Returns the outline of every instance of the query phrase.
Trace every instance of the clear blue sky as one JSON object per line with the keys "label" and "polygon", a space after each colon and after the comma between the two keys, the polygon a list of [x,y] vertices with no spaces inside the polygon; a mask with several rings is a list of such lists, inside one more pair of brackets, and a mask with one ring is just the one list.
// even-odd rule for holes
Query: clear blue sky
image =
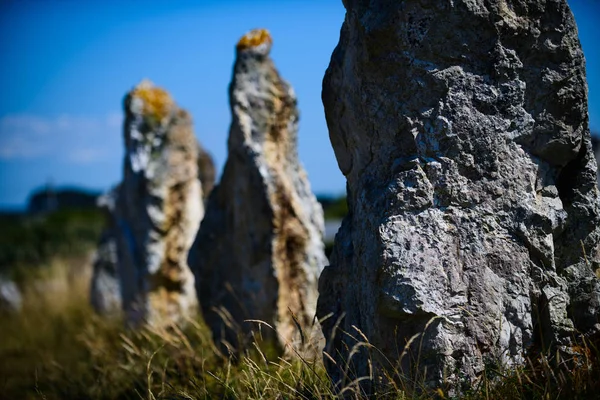
{"label": "clear blue sky", "polygon": [[[121,102],[125,93],[143,78],[148,78],[169,91],[180,105],[193,113],[197,137],[213,155],[220,171],[226,159],[226,139],[231,118],[228,107],[227,86],[231,78],[235,42],[248,30],[257,27],[269,28],[274,38],[272,56],[281,73],[295,87],[301,112],[299,151],[315,192],[325,194],[342,194],[346,183],[338,169],[328,137],[320,95],[322,78],[338,38],[345,11],[340,0],[222,0],[218,1],[50,0],[0,0],[0,208],[23,208],[31,190],[50,181],[59,186],[70,185],[105,190],[120,181],[122,159]],[[600,132],[600,2],[593,0],[572,0],[570,4],[576,17],[587,62],[591,129]]]}

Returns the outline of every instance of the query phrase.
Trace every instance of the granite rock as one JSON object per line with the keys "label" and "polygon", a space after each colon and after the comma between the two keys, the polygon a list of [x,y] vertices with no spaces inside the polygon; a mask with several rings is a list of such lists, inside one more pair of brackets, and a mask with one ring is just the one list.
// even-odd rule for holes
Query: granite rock
{"label": "granite rock", "polygon": [[[125,116],[124,127],[125,151],[123,180],[112,196],[113,209],[107,233],[100,246],[96,264],[95,281],[91,284],[109,289],[104,298],[110,298],[114,287],[112,279],[116,270],[119,280],[120,300],[128,324],[135,326],[145,323],[155,326],[182,324],[197,312],[197,299],[194,283],[194,277],[187,263],[187,255],[204,214],[202,191],[198,168],[200,147],[194,135],[190,115],[178,106],[166,91],[145,80],[128,93],[124,102]],[[113,250],[116,246],[117,268],[111,268],[115,258]]]}
{"label": "granite rock", "polygon": [[597,178],[599,188],[600,186],[600,137],[596,136],[592,136],[592,145],[597,164],[598,164],[598,173]]}
{"label": "granite rock", "polygon": [[[575,333],[590,335],[599,332],[600,282],[595,274],[600,262],[600,213],[596,169],[588,124],[585,66],[575,22],[565,0],[456,0],[452,1],[416,0],[397,2],[378,0],[343,0],[347,10],[340,37],[323,82],[323,99],[331,142],[341,171],[346,176],[349,213],[336,237],[331,263],[322,273],[319,284],[318,314],[327,340],[325,363],[338,389],[357,377],[373,376],[360,384],[366,394],[391,371],[399,370],[408,377],[432,386],[476,383],[490,361],[509,367],[523,363],[531,350],[554,347],[568,353]],[[367,339],[378,351],[354,345]]]}
{"label": "granite rock", "polygon": [[298,159],[297,148],[298,114],[296,97],[292,88],[278,73],[269,55],[272,39],[267,30],[257,29],[244,35],[237,45],[233,77],[229,89],[230,105],[233,119],[228,137],[228,157],[220,182],[209,198],[206,213],[189,258],[196,277],[197,290],[204,317],[212,331],[216,342],[233,352],[243,348],[252,331],[259,331],[258,323],[246,320],[261,320],[273,328],[261,327],[263,338],[285,347],[301,341],[300,327],[307,342],[312,331],[317,299],[317,279],[326,261],[322,240],[323,228],[323,211],[311,190],[306,174]]}

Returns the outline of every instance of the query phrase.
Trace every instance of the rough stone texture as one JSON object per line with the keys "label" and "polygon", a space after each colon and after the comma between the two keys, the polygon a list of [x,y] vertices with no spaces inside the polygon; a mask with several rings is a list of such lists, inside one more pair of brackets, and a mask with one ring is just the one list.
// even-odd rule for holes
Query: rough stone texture
{"label": "rough stone texture", "polygon": [[[118,265],[119,256],[118,251],[118,241],[122,239],[121,248],[128,248],[126,237],[119,233],[119,227],[117,219],[116,206],[118,196],[121,189],[118,187],[99,197],[97,202],[98,206],[106,212],[106,227],[100,239],[93,263],[93,274],[90,289],[90,294],[92,306],[99,314],[108,315],[114,315],[119,314],[122,308],[121,287],[119,280]],[[213,160],[209,153],[198,143],[198,178],[201,182],[202,192],[202,198],[205,203],[214,186],[215,178],[215,169]],[[122,256],[127,257],[126,253]]]}
{"label": "rough stone texture", "polygon": [[0,313],[5,312],[17,312],[21,310],[22,302],[22,298],[21,293],[19,289],[15,283],[5,278],[0,277]]}
{"label": "rough stone texture", "polygon": [[201,184],[198,178],[199,146],[193,134],[191,118],[187,112],[177,106],[167,92],[144,80],[126,96],[124,104],[125,111],[124,134],[126,151],[124,162],[124,177],[114,196],[114,223],[100,247],[100,253],[95,266],[102,266],[102,273],[95,271],[94,276],[102,280],[95,283],[113,289],[112,248],[116,245],[118,262],[116,268],[119,278],[122,305],[128,322],[135,326],[145,321],[156,326],[182,323],[196,312],[197,302],[193,275],[187,264],[187,253],[193,241],[204,213]]}
{"label": "rough stone texture", "polygon": [[[233,118],[228,141],[228,157],[221,180],[209,198],[206,215],[190,254],[190,264],[194,270],[200,302],[206,322],[212,329],[215,341],[235,351],[245,345],[237,340],[258,327],[255,323],[243,322],[248,319],[262,320],[275,328],[280,344],[292,343],[300,337],[291,313],[307,335],[310,331],[316,308],[318,276],[326,261],[322,240],[323,216],[321,207],[312,193],[304,170],[298,160],[297,149],[298,114],[295,94],[290,85],[280,77],[270,57],[271,38],[267,30],[254,30],[245,35],[238,43],[233,78],[229,88],[230,104]],[[263,326],[263,337],[273,339],[276,333]]]}
{"label": "rough stone texture", "polygon": [[[600,283],[594,272],[599,266],[600,217],[596,172],[588,125],[584,60],[572,14],[564,0],[487,0],[421,1],[344,0],[347,11],[340,38],[323,82],[323,97],[330,137],[340,169],[347,178],[349,213],[337,235],[331,262],[320,277],[318,313],[328,342],[325,350],[338,363],[325,362],[335,383],[344,385],[344,369],[355,340],[335,329],[338,322],[340,329],[360,339],[357,327],[380,352],[361,349],[349,362],[348,378],[369,375],[369,353],[375,377],[382,377],[385,369],[398,362],[404,374],[429,384],[472,382],[482,374],[486,362],[519,364],[529,350],[554,345],[568,352],[571,336],[577,331],[590,334],[599,332]],[[425,332],[410,344],[404,357],[401,353],[412,336]],[[362,388],[372,390],[373,381],[366,380]]]}
{"label": "rough stone texture", "polygon": [[598,167],[598,171],[597,178],[598,185],[600,188],[600,137],[598,137],[592,136],[592,145]]}
{"label": "rough stone texture", "polygon": [[208,198],[213,189],[215,184],[216,174],[214,162],[212,157],[199,143],[198,154],[198,177],[201,183],[202,187],[202,194],[205,204],[208,200]]}

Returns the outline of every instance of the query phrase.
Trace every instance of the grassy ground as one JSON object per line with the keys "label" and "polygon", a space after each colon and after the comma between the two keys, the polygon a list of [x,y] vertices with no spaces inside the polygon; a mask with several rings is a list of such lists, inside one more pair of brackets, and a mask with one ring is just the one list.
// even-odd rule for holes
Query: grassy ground
{"label": "grassy ground", "polygon": [[[200,320],[191,321],[185,330],[126,330],[120,320],[101,318],[93,313],[88,300],[92,250],[102,227],[102,215],[93,211],[62,212],[35,218],[18,216],[0,217],[3,227],[0,231],[0,272],[9,274],[22,288],[24,301],[22,313],[0,315],[0,399],[331,399],[336,398],[330,386],[321,360],[276,358],[266,345],[258,345],[236,361],[220,353],[215,347],[208,331]],[[467,399],[600,399],[600,352],[597,343],[582,341],[570,359],[560,359],[554,354],[541,354],[517,371],[490,365],[479,383],[459,397]],[[376,398],[403,399],[449,399],[448,392],[423,390],[421,384],[405,380],[399,370],[393,372],[395,378],[377,388]],[[360,389],[354,384],[344,388],[344,394],[351,398],[360,398]],[[344,212],[341,201],[333,201],[341,216]],[[358,344],[375,351],[367,342]]]}
{"label": "grassy ground", "polygon": [[[264,352],[256,350],[246,353],[237,363],[220,354],[211,341],[209,332],[200,321],[193,321],[185,331],[174,329],[162,331],[147,329],[139,331],[125,330],[121,321],[98,318],[88,305],[89,257],[58,258],[44,267],[45,274],[27,283],[24,293],[24,308],[22,313],[1,315],[0,342],[0,399],[191,399],[334,399],[321,360],[286,360],[266,356]],[[600,393],[598,350],[589,343],[583,343],[577,363],[562,361],[558,367],[548,357],[539,357],[525,368],[512,372],[490,367],[483,380],[460,398],[471,399],[579,399],[598,398]],[[449,398],[444,392],[411,393],[414,386],[401,381],[382,386],[376,398],[409,399]],[[349,387],[345,393],[351,397],[358,397],[356,387]]]}
{"label": "grassy ground", "polygon": [[139,331],[126,330],[120,321],[101,318],[95,315],[88,304],[89,268],[81,268],[82,259],[57,260],[43,269],[47,272],[43,278],[27,285],[24,295],[24,308],[20,314],[3,314],[0,332],[0,399],[27,399],[31,398],[54,399],[125,399],[284,398],[305,398],[301,393],[311,393],[312,397],[327,398],[330,392],[321,363],[269,359],[258,351],[249,353],[236,363],[220,354],[213,344],[208,331],[199,321],[193,321],[185,331],[173,329],[162,331],[147,329]]}
{"label": "grassy ground", "polygon": [[103,213],[97,209],[71,209],[57,211],[52,213],[35,215],[17,214],[0,214],[0,274],[19,282],[25,280],[33,274],[40,272],[54,259],[61,256],[66,257],[81,256],[87,254],[96,244],[104,223]]}

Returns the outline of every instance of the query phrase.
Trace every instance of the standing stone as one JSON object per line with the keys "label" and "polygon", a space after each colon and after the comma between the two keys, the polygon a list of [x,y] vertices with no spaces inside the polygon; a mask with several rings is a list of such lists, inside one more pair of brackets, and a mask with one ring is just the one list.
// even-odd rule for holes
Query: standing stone
{"label": "standing stone", "polygon": [[[323,84],[323,98],[330,136],[339,167],[347,179],[349,211],[336,238],[331,263],[320,276],[318,313],[328,342],[325,350],[338,364],[325,360],[334,382],[340,386],[357,377],[369,376],[371,366],[375,379],[363,381],[362,389],[372,392],[374,383],[397,368],[407,377],[432,385],[477,381],[486,363],[521,364],[529,349],[555,347],[567,351],[575,332],[590,334],[599,332],[600,282],[594,273],[600,262],[600,214],[595,162],[589,134],[584,60],[574,20],[565,0],[488,0],[420,1],[344,0],[347,14]],[[378,351],[363,346],[351,357],[356,341],[359,329]]]}
{"label": "standing stone", "polygon": [[230,104],[233,118],[228,141],[229,153],[220,184],[215,188],[208,202],[206,215],[190,254],[190,263],[196,276],[197,290],[205,319],[216,341],[237,350],[244,345],[237,340],[258,328],[257,323],[243,322],[249,319],[265,321],[277,331],[262,327],[262,335],[268,339],[277,338],[282,346],[296,341],[300,337],[296,322],[308,339],[316,308],[318,276],[326,261],[322,240],[323,212],[311,191],[306,174],[298,159],[297,146],[298,114],[295,95],[291,86],[281,78],[269,56],[272,40],[267,30],[260,29],[249,32],[237,43],[237,54],[232,81],[229,88]]}
{"label": "standing stone", "polygon": [[187,254],[204,213],[201,184],[198,178],[198,145],[193,132],[191,117],[185,110],[178,108],[167,92],[144,80],[126,96],[124,129],[126,152],[124,164],[124,177],[118,198],[117,209],[120,228],[126,238],[127,243],[120,261],[123,302],[128,319],[133,322],[145,319],[152,323],[156,321],[179,322],[195,313],[197,304],[193,275],[187,264]]}
{"label": "standing stone", "polygon": [[116,315],[120,312],[122,305],[119,278],[117,268],[118,259],[117,250],[117,243],[111,230],[106,230],[102,233],[93,261],[93,272],[90,290],[91,304],[95,311],[102,315]]}
{"label": "standing stone", "polygon": [[22,299],[21,292],[18,287],[13,281],[0,276],[0,313],[13,313],[18,312],[22,309],[22,305],[23,301]]}
{"label": "standing stone", "polygon": [[102,315],[118,315],[122,307],[121,291],[119,282],[118,267],[118,229],[117,222],[115,218],[115,208],[116,198],[119,188],[119,186],[106,194],[99,197],[97,203],[98,207],[102,209],[105,215],[106,227],[102,234],[94,257],[92,278],[90,288],[90,297],[92,306],[96,312]]}
{"label": "standing stone", "polygon": [[[98,205],[105,213],[106,227],[100,238],[93,262],[93,274],[90,289],[90,297],[92,306],[96,312],[102,315],[118,315],[123,308],[119,273],[118,269],[119,259],[119,249],[128,249],[129,245],[126,236],[120,230],[116,207],[117,199],[121,189],[117,187],[98,199]],[[205,203],[214,185],[215,179],[215,170],[213,160],[209,153],[198,143],[198,178],[201,182],[203,203]],[[126,260],[130,255],[126,251],[120,256]]]}
{"label": "standing stone", "polygon": [[[199,146],[193,134],[191,118],[187,112],[179,108],[167,92],[148,81],[143,81],[126,96],[124,103],[125,112],[124,133],[125,144],[124,177],[115,194],[114,225],[103,244],[106,249],[111,248],[116,243],[118,272],[122,304],[128,323],[135,325],[146,322],[156,326],[182,323],[196,312],[197,302],[193,275],[187,264],[187,254],[197,231],[204,212],[201,183],[198,178]],[[113,276],[110,266],[113,255],[107,250],[104,254],[109,254],[105,276]],[[94,277],[103,276],[96,270]]]}

